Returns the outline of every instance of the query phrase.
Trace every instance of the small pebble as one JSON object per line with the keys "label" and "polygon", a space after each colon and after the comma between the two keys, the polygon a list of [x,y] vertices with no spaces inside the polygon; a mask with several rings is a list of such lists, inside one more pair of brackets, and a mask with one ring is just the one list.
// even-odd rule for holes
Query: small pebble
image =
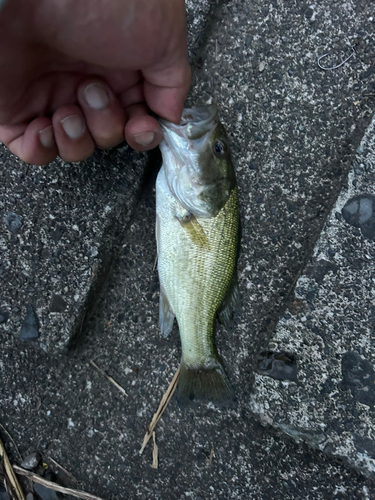
{"label": "small pebble", "polygon": [[31,470],[36,468],[41,458],[41,456],[38,452],[34,452],[26,457],[21,464],[22,467],[28,470]]}
{"label": "small pebble", "polygon": [[363,198],[360,200],[359,215],[359,223],[361,224],[367,221],[373,215],[372,202],[373,201],[368,198]]}
{"label": "small pebble", "polygon": [[375,240],[375,221],[374,208],[375,196],[371,194],[364,194],[362,195],[358,195],[350,199],[345,205],[342,210],[342,216],[348,224],[361,229],[363,236],[371,240]]}
{"label": "small pebble", "polygon": [[259,65],[258,70],[260,71],[258,72],[263,72],[265,68],[266,64],[263,60]]}
{"label": "small pebble", "polygon": [[5,485],[4,487],[3,484],[0,484],[0,500],[10,500],[8,494],[5,489]]}
{"label": "small pebble", "polygon": [[42,500],[59,500],[59,498],[54,490],[48,488],[43,485],[36,483],[34,485],[34,490],[41,499]]}
{"label": "small pebble", "polygon": [[11,233],[15,234],[18,232],[22,225],[22,217],[12,212],[8,212],[8,213],[4,215],[4,222],[7,228]]}
{"label": "small pebble", "polygon": [[0,324],[5,323],[8,321],[9,317],[9,312],[0,310]]}
{"label": "small pebble", "polygon": [[30,303],[27,307],[27,311],[26,316],[23,322],[20,333],[18,338],[21,340],[33,340],[39,337],[39,327],[38,320],[34,311],[33,307]]}
{"label": "small pebble", "polygon": [[56,312],[60,313],[64,312],[67,306],[67,304],[63,298],[59,295],[55,294],[53,294],[50,305],[50,311],[52,312]]}

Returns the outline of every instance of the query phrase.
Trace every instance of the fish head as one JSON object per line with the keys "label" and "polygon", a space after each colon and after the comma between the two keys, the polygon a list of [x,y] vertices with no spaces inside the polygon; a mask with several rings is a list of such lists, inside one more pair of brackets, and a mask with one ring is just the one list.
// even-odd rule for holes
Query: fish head
{"label": "fish head", "polygon": [[217,215],[228,199],[232,190],[236,185],[235,174],[230,154],[228,137],[223,126],[219,120],[217,108],[215,105],[191,109],[184,109],[179,126],[161,119],[159,120],[163,130],[164,138],[159,147],[161,149],[166,182],[171,192],[184,208],[194,215],[204,217],[213,217]]}

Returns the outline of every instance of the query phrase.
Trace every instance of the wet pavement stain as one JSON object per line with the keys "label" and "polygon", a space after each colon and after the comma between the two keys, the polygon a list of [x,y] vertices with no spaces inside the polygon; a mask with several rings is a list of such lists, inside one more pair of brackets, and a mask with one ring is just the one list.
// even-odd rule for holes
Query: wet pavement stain
{"label": "wet pavement stain", "polygon": [[367,359],[363,358],[357,353],[353,351],[349,351],[343,355],[341,365],[343,379],[342,384],[345,387],[349,388],[355,400],[372,408],[375,406],[375,372],[373,367]]}
{"label": "wet pavement stain", "polygon": [[297,360],[294,354],[283,352],[264,351],[259,353],[257,361],[257,372],[262,375],[268,376],[278,380],[289,380],[297,382]]}
{"label": "wet pavement stain", "polygon": [[375,196],[371,194],[361,194],[349,199],[342,210],[343,217],[348,224],[361,229],[363,236],[371,240],[375,240],[375,216],[374,212],[375,200]]}

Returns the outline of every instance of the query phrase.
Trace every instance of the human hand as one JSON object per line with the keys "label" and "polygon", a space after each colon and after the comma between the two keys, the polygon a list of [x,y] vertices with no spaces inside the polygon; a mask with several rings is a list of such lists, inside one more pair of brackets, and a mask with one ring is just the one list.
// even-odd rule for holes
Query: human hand
{"label": "human hand", "polygon": [[161,129],[157,121],[148,114],[147,108],[169,121],[179,122],[190,83],[190,70],[187,55],[184,0],[73,0],[8,0],[0,12],[0,140],[20,159],[33,164],[47,164],[58,155],[66,161],[79,161],[91,155],[95,147],[110,148],[126,140],[135,150],[146,150],[156,147],[162,139]]}

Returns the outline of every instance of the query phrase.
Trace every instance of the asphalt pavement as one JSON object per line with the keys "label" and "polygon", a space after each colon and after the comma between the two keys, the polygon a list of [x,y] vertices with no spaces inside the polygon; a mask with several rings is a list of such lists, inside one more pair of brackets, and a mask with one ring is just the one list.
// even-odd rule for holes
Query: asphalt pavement
{"label": "asphalt pavement", "polygon": [[[155,204],[154,186],[161,154],[137,154],[125,146],[110,152],[99,152],[82,164],[65,164],[59,160],[45,167],[22,164],[1,145],[0,166],[3,181],[0,186],[0,276],[1,394],[0,422],[11,435],[23,458],[36,450],[65,483],[107,499],[137,498],[200,499],[216,498],[375,499],[374,300],[374,237],[375,155],[373,118],[375,98],[375,18],[371,2],[264,2],[259,1],[187,2],[190,56],[193,69],[193,85],[187,103],[190,107],[215,102],[228,132],[239,185],[242,237],[238,269],[242,305],[231,331],[216,327],[217,345],[237,397],[237,408],[221,409],[208,404],[182,410],[173,398],[156,429],[160,466],[153,470],[151,444],[139,455],[143,435],[180,362],[180,346],[177,326],[166,340],[158,330],[158,278],[155,270],[156,246],[154,238]],[[21,461],[8,435],[0,428],[0,434],[14,463]],[[92,365],[91,359],[126,390],[126,396]],[[336,67],[354,51],[354,55],[338,69],[324,70],[318,66],[319,56],[324,67]],[[78,482],[68,479],[55,461],[74,475]],[[36,335],[33,341],[19,340],[20,333]]]}

